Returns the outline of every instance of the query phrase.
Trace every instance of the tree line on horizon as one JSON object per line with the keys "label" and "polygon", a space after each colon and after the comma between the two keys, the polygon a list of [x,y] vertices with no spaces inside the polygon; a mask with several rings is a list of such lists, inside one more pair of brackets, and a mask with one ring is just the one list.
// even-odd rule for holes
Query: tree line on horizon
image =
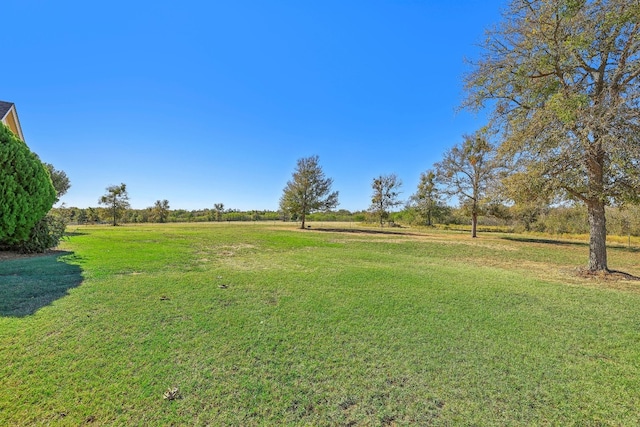
{"label": "tree line on horizon", "polygon": [[[578,204],[551,206],[541,206],[533,210],[526,210],[519,206],[509,206],[493,203],[483,207],[482,214],[478,218],[478,232],[487,231],[544,233],[554,235],[588,235],[589,228],[586,208]],[[266,210],[243,210],[227,208],[218,211],[214,208],[192,209],[168,209],[163,221],[153,205],[142,209],[126,209],[118,218],[118,223],[127,224],[158,223],[175,223],[289,221],[299,222],[299,218],[285,216],[282,211]],[[471,230],[471,217],[468,206],[460,205],[454,206],[444,203],[440,203],[430,209],[416,205],[409,199],[397,210],[390,212],[385,224],[392,227],[435,227],[444,229]],[[623,207],[608,207],[606,212],[608,234],[614,236],[640,236],[640,206],[632,205]],[[79,208],[75,207],[58,207],[51,210],[71,225],[112,224],[111,211],[105,207]],[[315,212],[307,216],[307,222],[346,222],[367,224],[379,226],[379,218],[367,210],[357,210],[336,209],[326,212]]]}

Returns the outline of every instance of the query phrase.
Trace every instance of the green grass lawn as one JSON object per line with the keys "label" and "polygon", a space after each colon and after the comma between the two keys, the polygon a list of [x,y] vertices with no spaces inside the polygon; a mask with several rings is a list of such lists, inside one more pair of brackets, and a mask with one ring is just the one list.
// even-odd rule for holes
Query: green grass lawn
{"label": "green grass lawn", "polygon": [[[56,255],[0,261],[0,425],[321,425],[365,426],[382,425],[535,425],[640,425],[640,283],[579,278],[575,269],[586,264],[589,248],[580,241],[530,240],[526,236],[482,235],[475,240],[455,232],[402,230],[406,235],[322,230],[297,231],[292,225],[210,223],[107,227],[78,227]],[[610,267],[639,275],[639,253],[630,248],[610,248]],[[166,401],[162,395],[170,387],[179,387],[179,399]]]}

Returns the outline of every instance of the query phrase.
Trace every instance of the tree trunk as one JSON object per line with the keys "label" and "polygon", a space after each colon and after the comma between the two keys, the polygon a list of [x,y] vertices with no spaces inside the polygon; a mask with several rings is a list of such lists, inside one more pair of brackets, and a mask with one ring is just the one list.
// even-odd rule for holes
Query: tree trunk
{"label": "tree trunk", "polygon": [[472,217],[472,238],[477,238],[477,221],[478,213],[479,207],[478,209],[479,191],[478,186],[480,181],[479,181],[478,175],[476,170],[476,179],[474,180],[473,187],[472,210],[471,209]]}
{"label": "tree trunk", "polygon": [[589,270],[593,272],[608,271],[606,245],[606,226],[605,207],[603,201],[598,200],[587,203],[590,230],[589,251]]}
{"label": "tree trunk", "polygon": [[476,238],[477,236],[477,214],[478,213],[474,212],[472,214],[472,230],[471,235],[472,233],[472,238]]}
{"label": "tree trunk", "polygon": [[307,209],[306,200],[306,196],[305,196],[302,203],[301,210],[301,229],[304,229],[305,227],[305,222]]}
{"label": "tree trunk", "polygon": [[[586,201],[590,228],[589,251],[589,270],[592,272],[608,272],[606,246],[606,224],[604,194],[604,168],[605,158],[601,143],[594,143],[590,148],[586,156],[586,162],[588,177],[589,196]],[[599,141],[599,132],[594,135],[594,140]]]}

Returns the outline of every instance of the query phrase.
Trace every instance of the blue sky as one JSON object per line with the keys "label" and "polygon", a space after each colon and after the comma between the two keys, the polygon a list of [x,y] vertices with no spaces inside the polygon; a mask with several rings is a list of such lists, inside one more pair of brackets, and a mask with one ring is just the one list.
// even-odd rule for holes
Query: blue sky
{"label": "blue sky", "polygon": [[484,29],[499,21],[503,2],[494,0],[426,1],[407,0],[333,1],[192,1],[22,1],[3,4],[3,66],[0,72],[0,99],[16,103],[27,145],[45,161],[66,172],[73,186],[62,200],[67,206],[94,207],[108,185],[126,183],[133,208],[146,208],[159,199],[168,199],[172,209],[211,208],[214,203],[224,203],[226,208],[277,210],[280,195],[299,158],[319,154],[321,165],[340,193],[340,209],[359,210],[369,207],[373,177],[394,172],[402,179],[404,199],[415,191],[420,173],[440,160],[445,150],[484,124],[484,116],[455,111],[463,98],[464,58],[477,58]]}

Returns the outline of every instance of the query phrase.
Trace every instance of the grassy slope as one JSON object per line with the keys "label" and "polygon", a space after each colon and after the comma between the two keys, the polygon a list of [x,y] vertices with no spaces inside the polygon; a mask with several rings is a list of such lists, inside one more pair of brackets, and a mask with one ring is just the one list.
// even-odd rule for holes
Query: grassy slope
{"label": "grassy slope", "polygon": [[[628,425],[639,424],[640,297],[635,284],[619,285],[581,281],[566,273],[586,260],[587,248],[580,244],[531,243],[484,236],[474,241],[463,236],[435,232],[424,237],[295,231],[281,226],[206,224],[82,229],[63,246],[74,253],[52,258],[0,262],[0,290],[12,300],[0,308],[0,425],[60,424],[215,425]],[[57,277],[69,294],[34,312],[24,300],[29,291],[7,292],[7,288],[39,286],[44,277]],[[611,250],[611,265],[637,274],[637,254],[621,248]],[[179,386],[182,399],[165,401],[161,394],[170,386]],[[85,280],[77,288],[78,266]]]}

